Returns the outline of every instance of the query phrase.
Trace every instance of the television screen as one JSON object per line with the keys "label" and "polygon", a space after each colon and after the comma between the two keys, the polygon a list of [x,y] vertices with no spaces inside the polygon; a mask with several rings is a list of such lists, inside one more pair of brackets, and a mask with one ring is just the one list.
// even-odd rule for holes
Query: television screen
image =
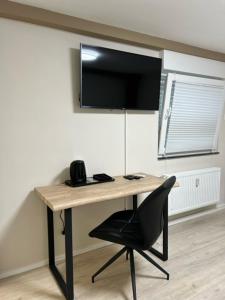
{"label": "television screen", "polygon": [[86,107],[116,109],[151,110],[158,110],[159,106],[160,83],[161,75],[161,59],[147,56],[141,55],[105,48],[85,45],[81,43],[81,95],[80,99],[81,107]]}

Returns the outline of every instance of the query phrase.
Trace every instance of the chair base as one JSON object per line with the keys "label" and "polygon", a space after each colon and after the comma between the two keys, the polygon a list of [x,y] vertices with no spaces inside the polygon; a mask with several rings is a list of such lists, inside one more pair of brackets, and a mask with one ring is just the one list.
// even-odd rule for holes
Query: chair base
{"label": "chair base", "polygon": [[122,248],[116,255],[115,255],[100,268],[92,277],[92,283],[94,283],[94,278],[98,275],[103,271],[115,261],[127,250],[127,247]]}
{"label": "chair base", "polygon": [[133,249],[125,246],[125,247],[121,249],[118,253],[108,260],[92,277],[92,283],[96,282],[95,281],[95,277],[105,270],[105,269],[118,259],[118,258],[126,252],[126,259],[128,260],[130,256],[130,266],[131,276],[133,295],[133,300],[137,300],[136,289],[135,269],[134,258],[133,252],[136,251],[147,260],[151,263],[162,272],[167,276],[166,279],[169,280],[169,273],[165,270],[159,265],[150,257],[143,251],[138,249]]}

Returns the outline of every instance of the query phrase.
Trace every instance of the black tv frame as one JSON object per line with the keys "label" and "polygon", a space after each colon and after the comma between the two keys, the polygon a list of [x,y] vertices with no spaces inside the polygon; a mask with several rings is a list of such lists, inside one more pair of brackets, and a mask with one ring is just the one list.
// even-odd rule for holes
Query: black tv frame
{"label": "black tv frame", "polygon": [[[80,108],[93,109],[99,109],[114,110],[123,110],[142,111],[147,111],[151,112],[153,111],[157,111],[160,109],[152,109],[134,108],[126,108],[120,107],[122,108],[111,108],[103,106],[98,106],[90,105],[92,106],[87,105],[83,105],[82,100],[82,80],[83,76],[82,71],[82,46],[94,47],[99,48],[108,49],[126,53],[128,53],[128,54],[132,52],[128,52],[110,48],[99,46],[82,43],[80,43],[80,92],[79,96]],[[139,55],[147,57],[149,57],[150,56],[139,54],[133,53],[131,54]],[[158,59],[162,61],[162,60],[163,59],[155,57]],[[160,96],[160,90],[159,92],[159,98]],[[161,64],[161,68],[162,70],[162,66]],[[161,72],[162,74],[162,71]]]}

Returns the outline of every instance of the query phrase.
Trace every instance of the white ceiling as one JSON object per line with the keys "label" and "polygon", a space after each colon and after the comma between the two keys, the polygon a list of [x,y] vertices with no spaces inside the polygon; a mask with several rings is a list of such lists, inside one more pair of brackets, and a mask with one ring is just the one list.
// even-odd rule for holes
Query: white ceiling
{"label": "white ceiling", "polygon": [[14,0],[14,2],[18,2],[43,8],[62,13],[78,17],[124,28],[164,38],[197,46],[208,49],[214,50],[225,53],[225,0],[132,0],[42,0]]}

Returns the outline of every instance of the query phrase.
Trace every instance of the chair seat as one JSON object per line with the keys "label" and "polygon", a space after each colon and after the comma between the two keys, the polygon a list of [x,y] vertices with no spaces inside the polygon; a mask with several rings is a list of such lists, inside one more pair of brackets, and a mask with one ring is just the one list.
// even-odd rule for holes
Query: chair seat
{"label": "chair seat", "polygon": [[138,220],[135,216],[134,210],[123,210],[125,211],[120,211],[113,214],[102,223],[89,233],[90,237],[93,237],[119,244],[127,246],[132,248],[143,249],[144,244],[144,240],[140,230],[140,226]]}

